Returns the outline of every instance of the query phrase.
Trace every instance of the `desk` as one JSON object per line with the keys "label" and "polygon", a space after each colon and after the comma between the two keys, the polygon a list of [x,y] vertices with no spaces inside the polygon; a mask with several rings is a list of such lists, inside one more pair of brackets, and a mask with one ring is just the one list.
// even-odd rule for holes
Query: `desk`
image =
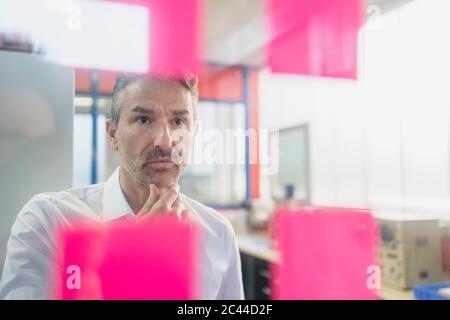
{"label": "desk", "polygon": [[279,261],[279,252],[273,246],[273,241],[269,237],[262,233],[248,233],[248,234],[237,235],[238,246],[241,253],[244,253],[263,260],[269,262],[275,263]]}
{"label": "desk", "polygon": [[[243,275],[249,280],[244,285],[246,288],[246,298],[251,299],[257,298],[262,299],[269,298],[271,294],[270,283],[271,272],[269,264],[279,262],[280,254],[273,246],[273,240],[270,239],[267,233],[261,232],[251,232],[237,235],[238,246],[240,251],[243,265]],[[380,298],[386,300],[414,300],[413,290],[402,289],[383,284],[379,294]],[[444,279],[450,279],[450,272],[444,273]]]}
{"label": "desk", "polygon": [[246,233],[237,235],[237,241],[241,256],[242,270],[244,281],[244,288],[246,300],[268,300],[272,295],[272,273],[271,264],[279,262],[279,252],[273,248],[273,242],[266,233]]}

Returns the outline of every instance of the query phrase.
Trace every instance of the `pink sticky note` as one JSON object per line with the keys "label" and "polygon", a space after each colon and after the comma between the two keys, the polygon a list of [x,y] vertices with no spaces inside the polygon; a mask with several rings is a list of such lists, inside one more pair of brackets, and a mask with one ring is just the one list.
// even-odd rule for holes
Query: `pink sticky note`
{"label": "pink sticky note", "polygon": [[355,79],[357,75],[357,34],[362,21],[362,4],[360,0],[266,0],[270,34],[270,39],[267,51],[267,60],[272,72],[291,73],[316,76],[347,78]]}
{"label": "pink sticky note", "polygon": [[[149,73],[162,73],[166,72],[175,73],[181,69],[193,72],[199,72],[201,65],[200,53],[202,50],[202,33],[203,29],[202,4],[202,0],[107,0],[110,1],[124,3],[146,7],[148,9],[150,22],[149,27],[150,44],[149,53],[150,51],[149,61],[150,68]],[[182,76],[181,73],[174,76]]]}
{"label": "pink sticky note", "polygon": [[54,272],[54,295],[56,299],[199,299],[199,287],[197,270],[199,237],[196,225],[189,226],[178,222],[176,218],[169,218],[156,221],[128,222],[116,222],[108,224],[90,223],[75,223],[74,228],[61,230],[59,244],[61,249],[57,258],[62,268]]}
{"label": "pink sticky note", "polygon": [[376,299],[380,279],[373,278],[380,276],[376,255],[376,247],[378,231],[376,223],[370,212],[360,210],[332,208],[305,208],[294,211],[280,211],[276,213],[277,237],[281,254],[281,261],[276,270],[278,285],[274,287],[276,299]]}

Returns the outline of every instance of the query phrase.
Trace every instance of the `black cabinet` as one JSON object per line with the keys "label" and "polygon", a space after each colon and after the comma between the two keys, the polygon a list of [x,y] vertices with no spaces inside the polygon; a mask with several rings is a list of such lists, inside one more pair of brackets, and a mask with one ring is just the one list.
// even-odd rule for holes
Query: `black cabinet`
{"label": "black cabinet", "polygon": [[243,280],[245,297],[248,300],[267,300],[272,298],[272,290],[271,286],[273,275],[272,276],[273,265],[269,262],[260,258],[241,252],[241,259]]}

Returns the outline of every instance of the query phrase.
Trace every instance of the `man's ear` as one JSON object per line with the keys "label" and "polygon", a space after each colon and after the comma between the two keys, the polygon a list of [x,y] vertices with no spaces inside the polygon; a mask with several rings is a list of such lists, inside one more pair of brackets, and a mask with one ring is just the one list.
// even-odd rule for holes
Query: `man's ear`
{"label": "man's ear", "polygon": [[118,149],[117,136],[116,138],[117,132],[116,127],[112,120],[113,119],[107,119],[106,122],[106,130],[108,138],[111,148],[115,151],[119,150]]}

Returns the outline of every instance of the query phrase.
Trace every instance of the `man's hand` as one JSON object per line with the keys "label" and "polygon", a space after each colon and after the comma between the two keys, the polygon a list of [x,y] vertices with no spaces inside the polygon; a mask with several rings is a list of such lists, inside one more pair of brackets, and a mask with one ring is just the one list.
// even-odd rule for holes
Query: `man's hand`
{"label": "man's hand", "polygon": [[149,187],[149,197],[145,204],[137,215],[138,218],[156,217],[161,215],[163,213],[171,213],[176,214],[179,219],[183,221],[187,221],[190,217],[190,211],[182,209],[179,194],[179,190],[177,186],[172,186],[167,189],[160,189],[152,183]]}

